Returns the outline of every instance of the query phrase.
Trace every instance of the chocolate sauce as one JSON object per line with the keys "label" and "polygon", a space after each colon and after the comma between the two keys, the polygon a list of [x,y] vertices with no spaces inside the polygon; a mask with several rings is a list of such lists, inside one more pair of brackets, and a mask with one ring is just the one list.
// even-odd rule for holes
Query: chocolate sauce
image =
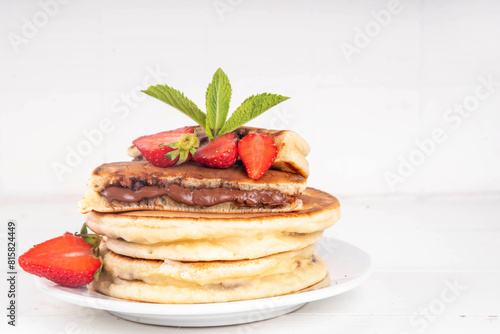
{"label": "chocolate sauce", "polygon": [[133,190],[118,186],[112,186],[104,189],[99,194],[107,199],[110,204],[114,200],[126,202],[138,202],[142,200],[167,195],[175,201],[181,203],[192,206],[198,205],[208,207],[226,202],[232,202],[239,206],[246,207],[280,207],[292,202],[295,200],[293,196],[289,196],[277,190],[253,190],[245,191],[236,189],[216,188],[205,188],[193,189],[185,188],[176,184],[171,184],[166,187],[144,186],[136,190]]}

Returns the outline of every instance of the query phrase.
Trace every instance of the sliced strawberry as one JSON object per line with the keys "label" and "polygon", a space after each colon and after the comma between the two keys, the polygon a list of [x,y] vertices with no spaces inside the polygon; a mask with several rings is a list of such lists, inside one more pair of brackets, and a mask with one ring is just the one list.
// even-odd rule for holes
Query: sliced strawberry
{"label": "sliced strawberry", "polygon": [[239,141],[238,148],[238,152],[241,159],[246,168],[248,176],[253,179],[260,179],[271,166],[274,162],[277,156],[277,148],[273,140],[269,136],[258,134],[248,134]]}
{"label": "sliced strawberry", "polygon": [[92,246],[85,242],[83,238],[75,235],[64,235],[49,240],[35,246],[19,257],[19,264],[22,269],[29,273],[46,278],[58,284],[69,287],[89,284],[94,278],[94,274],[101,266],[101,261],[92,255]]}
{"label": "sliced strawberry", "polygon": [[205,166],[215,168],[228,168],[234,164],[238,156],[236,138],[233,133],[228,133],[219,137],[218,137],[199,149],[194,156],[193,160]]}
{"label": "sliced strawberry", "polygon": [[184,127],[178,129],[140,137],[134,140],[133,143],[142,154],[147,161],[158,167],[168,167],[174,165],[180,165],[185,162],[190,160],[199,146],[199,140],[196,135],[195,131],[193,127]]}

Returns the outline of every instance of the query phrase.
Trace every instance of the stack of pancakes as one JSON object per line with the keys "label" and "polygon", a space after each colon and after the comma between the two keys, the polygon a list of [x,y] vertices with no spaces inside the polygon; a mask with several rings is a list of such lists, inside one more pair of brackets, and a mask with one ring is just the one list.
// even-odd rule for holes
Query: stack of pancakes
{"label": "stack of pancakes", "polygon": [[86,222],[88,227],[102,236],[103,272],[92,285],[95,290],[110,296],[137,301],[163,303],[201,303],[243,300],[275,296],[295,292],[313,286],[327,277],[326,265],[319,256],[313,254],[315,243],[320,240],[324,230],[334,224],[340,217],[339,203],[336,198],[326,193],[306,186],[308,171],[305,157],[309,151],[307,143],[294,132],[243,128],[241,136],[250,131],[263,132],[272,136],[279,150],[276,163],[260,180],[252,180],[247,176],[244,166],[237,164],[227,169],[212,169],[191,163],[165,168],[156,167],[134,155],[135,161],[105,164],[94,170],[88,184],[89,190],[79,204],[80,211],[87,214]]}

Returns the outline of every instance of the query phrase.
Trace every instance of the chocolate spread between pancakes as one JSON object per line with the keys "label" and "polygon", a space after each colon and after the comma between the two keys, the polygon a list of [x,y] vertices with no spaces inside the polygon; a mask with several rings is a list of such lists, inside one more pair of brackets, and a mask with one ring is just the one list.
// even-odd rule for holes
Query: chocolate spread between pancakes
{"label": "chocolate spread between pancakes", "polygon": [[277,190],[251,190],[245,191],[236,189],[218,188],[205,188],[189,189],[176,184],[171,184],[166,187],[148,186],[144,186],[134,190],[118,186],[112,186],[104,189],[99,194],[107,199],[110,204],[114,200],[126,202],[138,202],[142,200],[167,195],[175,201],[181,203],[192,206],[198,205],[208,207],[226,202],[232,202],[239,206],[252,207],[281,207],[296,200],[293,196],[287,195]]}

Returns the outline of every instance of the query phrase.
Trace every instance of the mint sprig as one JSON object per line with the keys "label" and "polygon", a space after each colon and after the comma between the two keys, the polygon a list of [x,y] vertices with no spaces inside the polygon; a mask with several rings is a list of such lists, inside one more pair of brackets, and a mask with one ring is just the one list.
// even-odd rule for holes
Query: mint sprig
{"label": "mint sprig", "polygon": [[223,126],[226,120],[229,109],[229,107],[232,91],[229,80],[226,74],[219,68],[216,72],[213,77],[212,83],[210,83],[207,89],[206,96],[207,119],[206,126],[207,134],[210,138],[217,137],[219,131]]}
{"label": "mint sprig", "polygon": [[166,85],[157,85],[155,86],[151,86],[146,90],[141,91],[165,103],[166,103],[182,112],[192,119],[206,130],[206,114],[199,109],[196,104],[186,97],[185,97],[183,93],[173,88]]}
{"label": "mint sprig", "polygon": [[228,120],[227,117],[232,93],[232,89],[227,75],[219,68],[215,73],[212,80],[207,89],[206,96],[206,105],[207,113],[202,112],[196,105],[179,91],[166,85],[161,85],[151,86],[143,92],[166,103],[182,112],[199,124],[205,131],[208,137],[212,139],[230,132],[234,130],[248,122],[274,106],[290,98],[276,94],[264,93],[251,96],[244,101],[232,114]]}
{"label": "mint sprig", "polygon": [[249,97],[238,107],[220,130],[219,136],[234,130],[248,122],[274,106],[290,98],[288,97],[274,94],[264,93]]}

